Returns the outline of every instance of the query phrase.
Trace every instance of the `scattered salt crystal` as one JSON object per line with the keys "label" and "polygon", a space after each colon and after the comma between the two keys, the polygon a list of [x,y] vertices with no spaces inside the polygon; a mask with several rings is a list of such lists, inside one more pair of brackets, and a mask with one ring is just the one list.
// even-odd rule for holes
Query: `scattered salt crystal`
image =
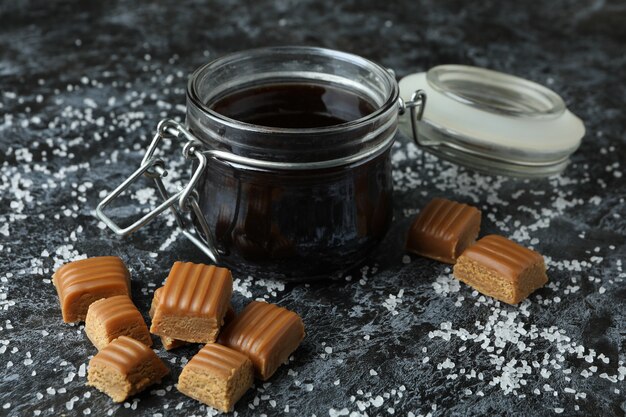
{"label": "scattered salt crystal", "polygon": [[455,363],[453,362],[448,358],[445,358],[447,359],[443,362],[437,365],[437,369],[451,369],[455,367]]}
{"label": "scattered salt crystal", "polygon": [[66,405],[67,410],[73,410],[74,406],[74,403],[79,400],[79,397],[75,396],[68,401],[67,401],[65,405]]}
{"label": "scattered salt crystal", "polygon": [[378,408],[379,407],[383,405],[384,401],[384,399],[379,395],[370,401],[371,405]]}
{"label": "scattered salt crystal", "polygon": [[91,98],[88,97],[83,100],[83,101],[86,106],[94,109],[98,107],[97,103]]}

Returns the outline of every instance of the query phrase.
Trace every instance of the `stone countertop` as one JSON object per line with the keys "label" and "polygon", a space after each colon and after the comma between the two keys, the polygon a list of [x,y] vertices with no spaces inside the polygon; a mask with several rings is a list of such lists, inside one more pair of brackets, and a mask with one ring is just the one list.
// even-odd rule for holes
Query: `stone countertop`
{"label": "stone countertop", "polygon": [[[154,290],[162,282],[174,260],[203,261],[201,254],[189,243],[172,235],[171,219],[160,219],[129,239],[118,239],[92,216],[99,198],[135,168],[158,120],[165,116],[183,118],[186,78],[196,67],[226,52],[282,43],[316,45],[357,53],[394,69],[399,76],[446,62],[488,67],[538,81],[560,93],[573,111],[586,122],[587,135],[564,175],[534,181],[482,175],[422,153],[404,137],[394,145],[395,221],[384,245],[363,269],[338,281],[299,285],[237,277],[233,302],[238,310],[251,299],[262,298],[300,312],[307,327],[307,337],[290,362],[265,384],[258,383],[237,404],[236,415],[356,416],[360,415],[445,416],[489,415],[508,416],[623,416],[626,411],[625,357],[626,243],[626,118],[623,113],[626,96],[626,5],[618,1],[551,1],[525,6],[520,2],[400,1],[326,2],[311,0],[179,2],[114,2],[28,1],[0,3],[0,416],[112,415],[171,416],[211,415],[214,411],[178,393],[174,385],[182,366],[198,347],[158,352],[173,371],[163,382],[119,405],[85,384],[86,363],[95,352],[81,325],[63,325],[51,276],[56,267],[74,258],[110,254],[122,256],[132,271],[134,301],[145,315]],[[412,216],[434,196],[445,196],[477,205],[483,212],[483,233],[501,233],[546,255],[550,283],[516,308],[479,295],[452,277],[448,266],[402,253],[404,236]],[[155,196],[142,188],[128,205],[155,203]]]}

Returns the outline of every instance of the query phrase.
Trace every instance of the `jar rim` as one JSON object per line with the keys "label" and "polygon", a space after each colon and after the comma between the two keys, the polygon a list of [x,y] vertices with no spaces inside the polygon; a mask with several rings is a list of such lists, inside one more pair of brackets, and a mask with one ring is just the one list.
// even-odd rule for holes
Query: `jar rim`
{"label": "jar rim", "polygon": [[[187,97],[190,102],[205,115],[212,118],[229,127],[250,132],[286,134],[321,134],[362,127],[386,112],[393,106],[398,104],[399,90],[398,84],[392,72],[372,61],[355,54],[326,48],[309,46],[275,46],[257,48],[226,54],[199,67],[193,72],[187,84]],[[332,59],[340,59],[358,65],[379,76],[387,82],[391,87],[385,101],[374,111],[360,118],[335,125],[309,128],[292,128],[264,126],[245,122],[228,117],[213,110],[200,99],[198,92],[198,83],[201,75],[213,68],[217,68],[230,62],[245,58],[251,58],[255,56],[280,55],[290,53],[297,54],[307,53]]]}
{"label": "jar rim", "polygon": [[566,109],[565,104],[560,96],[547,87],[529,80],[512,75],[483,68],[463,65],[438,65],[426,71],[426,80],[434,89],[458,102],[493,113],[518,118],[554,118],[562,115]]}

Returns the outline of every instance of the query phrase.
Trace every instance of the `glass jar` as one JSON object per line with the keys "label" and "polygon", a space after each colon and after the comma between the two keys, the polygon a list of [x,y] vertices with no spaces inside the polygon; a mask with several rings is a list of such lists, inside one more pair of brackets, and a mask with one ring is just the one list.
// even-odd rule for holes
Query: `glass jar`
{"label": "glass jar", "polygon": [[[236,270],[245,265],[245,271],[255,276],[271,274],[294,279],[324,276],[359,263],[384,236],[392,219],[392,187],[390,150],[397,128],[399,90],[393,76],[386,70],[370,61],[350,54],[309,47],[264,48],[230,55],[205,65],[194,72],[188,84],[187,95],[187,125],[192,134],[207,147],[258,160],[291,164],[286,166],[258,167],[216,159],[209,162],[198,185],[199,203],[221,263]],[[374,105],[375,111],[358,119],[331,126],[307,128],[279,128],[256,125],[232,119],[213,110],[211,103],[246,88],[281,84],[300,84],[312,82],[330,85],[365,99]]]}

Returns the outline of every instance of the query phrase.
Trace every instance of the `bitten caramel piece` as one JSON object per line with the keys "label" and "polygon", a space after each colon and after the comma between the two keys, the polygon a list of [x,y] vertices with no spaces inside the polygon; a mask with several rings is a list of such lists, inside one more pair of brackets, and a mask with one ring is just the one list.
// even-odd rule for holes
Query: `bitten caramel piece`
{"label": "bitten caramel piece", "polygon": [[474,243],[478,235],[481,221],[481,213],[477,208],[442,198],[435,198],[421,211],[410,227],[406,247],[407,251],[446,263],[454,264],[459,255],[468,247]]}
{"label": "bitten caramel piece", "polygon": [[53,282],[57,291],[61,307],[63,319],[65,323],[83,321],[86,317],[90,304],[97,300],[117,295],[130,295],[130,275],[124,263],[119,257],[111,256],[102,256],[75,261],[64,265],[57,270],[53,276]]}
{"label": "bitten caramel piece", "polygon": [[125,336],[121,336],[110,343],[90,360],[88,372],[88,384],[107,394],[116,402],[123,402],[130,396],[143,390],[147,387],[160,381],[170,371],[156,355],[153,350],[141,342]]}
{"label": "bitten caramel piece", "polygon": [[207,343],[214,342],[223,323],[224,319],[232,293],[232,277],[229,269],[200,264],[176,262],[172,268],[160,295],[160,302],[155,309],[150,331],[155,334],[189,342],[200,343]]}
{"label": "bitten caramel piece", "polygon": [[187,364],[180,375],[177,387],[180,392],[201,402],[224,412],[232,411],[235,404],[252,385],[254,374],[252,363],[246,355],[224,346],[212,343],[202,348]]}
{"label": "bitten caramel piece", "polygon": [[484,294],[509,304],[517,304],[537,289],[543,286],[548,280],[543,256],[504,237],[495,235],[490,235],[480,239],[477,243],[466,250],[459,258],[453,269],[454,276]]}
{"label": "bitten caramel piece", "polygon": [[152,340],[146,324],[141,314],[128,296],[124,295],[120,295],[98,300],[91,304],[88,311],[85,323],[85,333],[99,351],[112,341],[120,336],[127,336],[139,341],[151,347]]}
{"label": "bitten caramel piece", "polygon": [[285,362],[291,353],[296,350],[305,335],[303,322],[297,314],[284,308],[269,303],[253,301],[221,332],[219,339],[219,343],[232,348],[247,355],[253,363],[257,377],[263,380],[269,379],[281,364]]}

